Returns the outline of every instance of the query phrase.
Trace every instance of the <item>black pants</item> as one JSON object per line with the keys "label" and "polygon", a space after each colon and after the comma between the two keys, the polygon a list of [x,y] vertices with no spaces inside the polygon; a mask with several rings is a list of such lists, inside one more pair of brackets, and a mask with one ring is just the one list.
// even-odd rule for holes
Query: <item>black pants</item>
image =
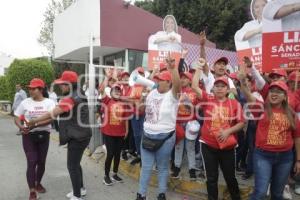
{"label": "black pants", "polygon": [[221,150],[212,148],[207,145],[202,143],[201,145],[203,158],[204,158],[205,167],[207,179],[207,184],[208,200],[218,200],[218,182],[219,168],[219,164],[222,171],[229,191],[231,196],[232,200],[240,200],[240,193],[237,180],[235,176],[235,153],[234,149],[230,150]]}
{"label": "black pants", "polygon": [[105,162],[105,175],[108,176],[110,171],[112,160],[114,160],[113,172],[115,173],[119,172],[118,171],[120,160],[120,156],[124,140],[124,137],[114,137],[103,134],[105,143],[107,150],[107,154]]}
{"label": "black pants", "polygon": [[71,180],[73,189],[73,195],[77,197],[81,197],[81,193],[80,191],[83,186],[83,178],[82,169],[80,164],[84,151],[88,145],[90,140],[91,139],[88,139],[83,141],[71,140],[68,143],[67,161],[67,165]]}
{"label": "black pants", "polygon": [[131,125],[131,123],[129,123],[129,127],[128,127],[129,129],[127,138],[124,141],[122,150],[128,150],[128,152],[133,153],[136,151],[134,139],[133,132]]}

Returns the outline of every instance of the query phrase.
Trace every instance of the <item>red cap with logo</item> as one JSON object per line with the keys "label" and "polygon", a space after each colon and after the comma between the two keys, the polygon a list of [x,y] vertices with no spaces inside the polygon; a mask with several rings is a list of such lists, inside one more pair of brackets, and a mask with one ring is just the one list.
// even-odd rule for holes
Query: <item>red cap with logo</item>
{"label": "red cap with logo", "polygon": [[285,70],[283,69],[275,69],[269,74],[269,78],[270,77],[274,75],[277,75],[287,77],[287,74]]}
{"label": "red cap with logo", "polygon": [[77,73],[72,71],[64,71],[61,76],[60,78],[55,80],[54,83],[58,84],[71,83],[77,83],[78,77]]}
{"label": "red cap with logo", "polygon": [[164,63],[160,63],[159,68],[160,72],[164,72],[162,71],[167,70],[167,65]]}
{"label": "red cap with logo", "polygon": [[171,73],[168,71],[162,71],[164,72],[160,73],[154,77],[162,81],[171,81],[172,79]]}
{"label": "red cap with logo", "polygon": [[226,84],[228,87],[229,85],[228,78],[224,76],[223,76],[221,77],[220,77],[216,79],[215,80],[214,84],[219,83],[217,82],[222,82]]}
{"label": "red cap with logo", "polygon": [[218,59],[213,63],[215,64],[219,62],[225,62],[225,66],[226,65],[229,63],[228,58],[224,57],[222,57]]}
{"label": "red cap with logo", "polygon": [[26,86],[29,88],[45,88],[45,84],[43,80],[38,78],[35,78],[30,81],[30,85]]}
{"label": "red cap with logo", "polygon": [[288,90],[288,87],[284,81],[274,81],[276,82],[272,82],[269,88],[269,89],[273,87],[277,87],[286,92],[287,94]]}
{"label": "red cap with logo", "polygon": [[113,84],[112,87],[112,89],[117,89],[121,90],[121,85],[117,84]]}
{"label": "red cap with logo", "polygon": [[127,72],[125,71],[121,73],[120,76],[122,78],[127,75],[128,76],[129,76],[131,75]]}
{"label": "red cap with logo", "polygon": [[139,67],[135,69],[140,73],[144,74],[145,72],[143,67]]}
{"label": "red cap with logo", "polygon": [[188,72],[184,72],[180,74],[180,78],[181,77],[185,76],[186,77],[191,81],[192,81],[193,77],[192,73]]}

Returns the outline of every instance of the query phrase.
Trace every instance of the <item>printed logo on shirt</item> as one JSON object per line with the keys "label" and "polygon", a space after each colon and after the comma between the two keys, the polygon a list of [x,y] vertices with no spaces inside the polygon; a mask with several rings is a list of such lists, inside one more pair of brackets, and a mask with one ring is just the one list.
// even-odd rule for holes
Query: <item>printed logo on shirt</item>
{"label": "printed logo on shirt", "polygon": [[163,99],[158,99],[160,100],[154,99],[147,101],[148,106],[147,104],[146,109],[146,119],[145,117],[146,122],[152,124],[156,124],[158,121],[160,108],[162,103]]}
{"label": "printed logo on shirt", "polygon": [[271,118],[270,121],[268,133],[267,138],[267,144],[270,145],[284,145],[287,141],[287,130],[289,129],[290,125],[289,121],[286,115],[285,115],[281,113],[273,113]]}
{"label": "printed logo on shirt", "polygon": [[213,135],[220,131],[221,129],[225,129],[230,127],[230,122],[227,120],[230,118],[229,109],[228,107],[218,106],[216,106],[212,109],[211,114],[211,129],[210,134]]}
{"label": "printed logo on shirt", "polygon": [[110,124],[113,125],[120,125],[122,121],[122,117],[123,109],[122,105],[118,104],[113,104],[115,105],[112,105],[110,117]]}
{"label": "printed logo on shirt", "polygon": [[178,114],[181,115],[190,115],[192,112],[192,110],[194,106],[193,107],[193,102],[194,102],[196,98],[196,94],[194,93],[185,93],[181,94],[179,101],[180,101],[180,103],[178,109]]}

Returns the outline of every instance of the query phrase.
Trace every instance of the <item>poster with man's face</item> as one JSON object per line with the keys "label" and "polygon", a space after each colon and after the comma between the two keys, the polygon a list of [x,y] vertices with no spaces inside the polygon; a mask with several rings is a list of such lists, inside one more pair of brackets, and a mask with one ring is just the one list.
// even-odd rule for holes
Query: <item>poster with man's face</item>
{"label": "poster with man's face", "polygon": [[170,51],[171,57],[175,58],[177,67],[180,59],[182,46],[181,45],[181,35],[178,34],[178,30],[177,23],[175,17],[171,15],[167,15],[164,20],[163,23],[163,31],[160,31],[149,37],[148,42],[148,69],[151,70],[154,68],[159,67],[160,63],[163,63],[167,57]]}
{"label": "poster with man's face", "polygon": [[257,69],[261,71],[262,63],[262,13],[264,8],[267,3],[267,0],[252,0],[251,4],[250,5],[250,9],[252,17],[251,21],[246,22],[242,28],[236,32],[235,37],[235,43],[239,61],[240,65],[243,61],[244,57],[249,57],[253,64]]}
{"label": "poster with man's face", "polygon": [[268,2],[263,12],[263,71],[269,72],[273,69],[279,68],[290,69],[300,69],[300,0],[273,0]]}

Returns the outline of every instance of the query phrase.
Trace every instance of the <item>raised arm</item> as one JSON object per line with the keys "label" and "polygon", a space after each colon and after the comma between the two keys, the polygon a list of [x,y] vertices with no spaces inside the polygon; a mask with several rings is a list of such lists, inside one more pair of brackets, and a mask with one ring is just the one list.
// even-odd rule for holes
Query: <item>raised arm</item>
{"label": "raised arm", "polygon": [[203,70],[199,67],[200,68],[196,68],[195,74],[194,74],[192,82],[192,88],[195,93],[196,93],[198,98],[201,99],[202,99],[203,94],[202,89],[200,89],[199,85],[199,81],[200,77],[203,72]]}
{"label": "raised arm", "polygon": [[295,3],[293,4],[285,5],[280,8],[276,14],[275,13],[274,19],[280,19],[296,12],[299,12],[300,10],[300,3]]}
{"label": "raised arm", "polygon": [[175,65],[175,59],[171,58],[169,52],[169,55],[167,59],[166,60],[167,66],[169,71],[170,71],[172,78],[172,91],[174,98],[178,99],[181,89],[180,78],[178,70]]}

